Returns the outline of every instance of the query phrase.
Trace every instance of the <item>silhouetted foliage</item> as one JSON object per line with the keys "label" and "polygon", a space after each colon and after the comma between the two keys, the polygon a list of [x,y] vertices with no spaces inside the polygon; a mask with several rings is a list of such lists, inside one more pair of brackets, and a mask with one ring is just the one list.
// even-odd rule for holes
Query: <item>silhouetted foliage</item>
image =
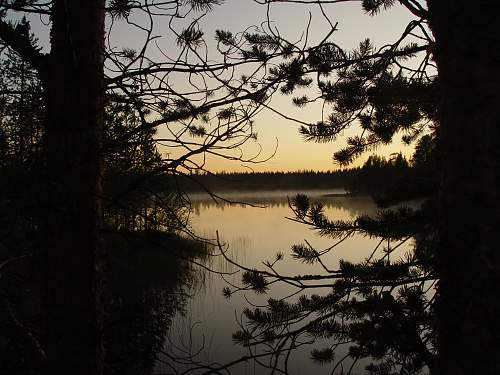
{"label": "silhouetted foliage", "polygon": [[[361,217],[351,222],[332,221],[324,215],[321,205],[308,206],[302,196],[292,204],[296,220],[340,241],[356,232],[380,238],[380,242],[363,263],[353,264],[342,262],[335,268],[321,262],[321,251],[306,246],[296,247],[294,254],[307,262],[318,260],[325,270],[323,275],[279,275],[271,262],[261,274],[268,285],[280,281],[291,284],[299,291],[319,287],[331,288],[326,295],[307,295],[290,302],[269,300],[267,308],[247,313],[245,345],[252,348],[269,345],[270,368],[287,372],[288,354],[308,340],[303,337],[310,334],[315,342],[326,338],[327,348],[314,350],[311,357],[324,364],[333,360],[331,373],[344,373],[343,358],[334,358],[334,349],[345,342],[351,345],[348,355],[355,361],[368,357],[374,362],[366,368],[372,374],[411,374],[426,370],[432,373],[496,373],[498,369],[498,335],[490,332],[498,328],[500,306],[494,296],[498,293],[498,235],[490,229],[498,226],[498,178],[500,158],[498,144],[498,76],[498,50],[490,48],[499,37],[493,26],[495,1],[486,1],[478,4],[462,1],[362,1],[363,8],[370,16],[397,5],[405,7],[414,17],[396,40],[376,49],[369,40],[362,41],[357,49],[347,52],[326,37],[322,43],[291,63],[282,65],[272,73],[277,76],[288,70],[294,73],[282,88],[284,94],[293,94],[298,87],[312,85],[306,76],[314,71],[321,97],[330,113],[314,124],[302,124],[300,131],[306,140],[325,142],[333,141],[348,128],[358,128],[359,134],[348,138],[346,147],[334,153],[334,160],[345,166],[368,150],[390,142],[399,132],[405,142],[417,141],[413,162],[415,175],[390,184],[391,188],[378,199],[383,204],[393,204],[422,193],[429,197],[416,211],[402,208],[382,212],[376,217]],[[326,5],[337,1],[256,0],[261,4],[294,3],[317,5],[335,33],[336,25],[327,18]],[[397,261],[389,255],[405,241],[413,241],[412,251]],[[292,101],[301,107],[309,102],[307,96],[299,96]],[[324,284],[307,287],[307,280],[324,280]],[[279,355],[289,353],[279,362]],[[387,247],[379,248],[386,240]]]}
{"label": "silhouetted foliage", "polygon": [[[371,155],[361,168],[340,172],[349,175],[348,185],[343,186],[352,193],[372,194],[380,205],[397,207],[382,209],[374,216],[363,215],[348,221],[327,217],[323,206],[301,195],[290,201],[295,220],[334,240],[332,246],[326,249],[315,249],[309,242],[291,247],[292,257],[306,264],[319,264],[324,272],[311,275],[289,275],[278,269],[279,260],[265,263],[266,269],[250,271],[259,282],[257,286],[244,277],[241,287],[225,290],[226,297],[241,290],[265,291],[262,287],[280,282],[290,285],[291,293],[279,300],[269,299],[266,306],[247,309],[241,331],[233,337],[257,356],[267,352],[269,357],[265,365],[271,369],[289,374],[289,357],[295,349],[312,344],[311,358],[316,362],[331,369],[331,373],[344,373],[347,364],[349,374],[359,360],[370,374],[416,374],[425,371],[434,373],[436,368],[437,338],[435,327],[435,285],[439,278],[436,261],[438,244],[436,196],[438,184],[435,148],[439,125],[437,76],[432,74],[433,65],[430,48],[434,41],[426,23],[426,10],[414,1],[403,3],[421,17],[410,22],[398,40],[377,49],[368,39],[361,42],[356,50],[346,51],[327,39],[308,51],[307,55],[290,60],[270,72],[275,76],[291,75],[280,90],[285,94],[294,94],[299,88],[316,83],[320,98],[331,113],[315,124],[302,124],[299,130],[306,141],[329,142],[336,140],[347,128],[355,126],[360,134],[348,138],[346,147],[334,153],[333,160],[342,165],[349,165],[359,156],[382,145],[390,143],[398,133],[403,135],[403,141],[417,143],[415,154],[409,163],[400,153],[387,158]],[[338,265],[329,263],[324,259],[347,239],[355,234],[378,239],[376,247],[368,250],[365,259],[357,264],[341,260]],[[364,9],[372,15],[397,3],[392,1],[363,2]],[[306,96],[293,98],[294,105],[303,106],[310,102]],[[413,208],[407,207],[404,202],[418,198],[422,200]],[[336,356],[343,346],[346,356]],[[417,68],[406,62],[418,60]],[[322,14],[327,17],[325,10],[318,1]],[[337,26],[330,22],[332,35]]]}
{"label": "silhouetted foliage", "polygon": [[[5,252],[27,258],[26,249],[43,249],[37,234],[49,241],[44,250],[61,261],[43,263],[56,271],[45,275],[59,295],[48,288],[48,298],[58,297],[73,314],[61,314],[61,322],[76,329],[79,335],[45,332],[54,353],[61,338],[72,345],[88,333],[98,344],[89,350],[68,350],[66,354],[87,356],[83,362],[61,355],[58,361],[80,363],[99,373],[101,366],[99,303],[101,202],[108,205],[104,214],[109,228],[128,231],[178,230],[186,203],[177,193],[177,176],[205,172],[206,154],[247,162],[258,161],[240,154],[240,146],[257,138],[251,117],[269,105],[274,92],[295,96],[290,100],[299,107],[322,100],[326,115],[314,124],[299,120],[301,133],[308,141],[331,142],[355,125],[359,132],[347,138],[347,146],[333,154],[334,161],[346,166],[365,152],[390,142],[396,134],[418,145],[409,169],[400,156],[388,162],[374,157],[362,168],[350,189],[361,191],[368,183],[370,173],[385,177],[375,188],[379,203],[387,205],[426,194],[430,198],[417,209],[401,207],[347,222],[328,218],[322,206],[299,195],[291,204],[297,220],[338,241],[328,251],[301,244],[292,249],[294,257],[307,263],[319,262],[326,274],[282,276],[272,268],[280,259],[267,263],[268,271],[246,270],[243,286],[263,293],[271,282],[283,281],[300,290],[318,288],[305,283],[324,281],[327,294],[307,294],[295,300],[269,300],[268,307],[245,310],[248,326],[234,337],[248,347],[265,344],[275,371],[281,354],[302,346],[300,339],[328,342],[327,347],[312,350],[313,360],[343,372],[343,358],[334,358],[338,345],[348,344],[351,359],[372,358],[368,370],[375,374],[414,373],[425,368],[436,372],[435,352],[438,346],[438,371],[443,373],[498,372],[498,265],[498,175],[498,57],[495,1],[488,0],[472,5],[466,1],[442,0],[361,1],[364,11],[371,15],[401,4],[414,16],[399,37],[377,49],[367,38],[355,50],[344,50],[331,40],[337,29],[322,5],[338,1],[290,0],[254,0],[260,4],[296,3],[317,5],[330,28],[317,46],[308,45],[308,31],[299,43],[288,42],[272,25],[272,20],[238,34],[223,30],[215,32],[220,62],[208,61],[207,43],[198,18],[188,19],[193,12],[206,12],[222,1],[202,0],[137,2],[126,0],[101,1],[97,8],[82,2],[5,0],[0,4],[0,51],[19,54],[21,62],[12,55],[2,83],[0,145],[2,176],[10,182],[5,189]],[[379,245],[359,264],[342,262],[333,270],[320,257],[355,233],[380,238]],[[135,27],[145,37],[139,48],[116,48],[110,36],[104,49],[104,11],[108,16],[108,36],[122,22]],[[168,55],[156,39],[154,24],[165,15],[178,47],[178,57],[155,60],[148,54],[153,43],[164,57]],[[19,20],[23,14],[44,16],[52,26],[50,53],[44,52],[30,35],[28,22]],[[40,363],[48,360],[40,340],[13,315],[8,322]],[[110,126],[106,141],[101,136],[105,82],[110,113],[124,119]],[[101,158],[108,154],[108,198],[101,193]],[[399,260],[390,254],[412,240],[413,250]],[[177,153],[157,154],[154,141]],[[49,306],[49,320],[57,323],[56,302]],[[130,18],[136,12],[144,13],[145,24],[137,24]],[[301,91],[314,88],[320,95],[312,99]],[[67,324],[80,316],[95,316],[86,329],[87,319]],[[30,65],[37,73],[42,89],[29,74]],[[433,287],[439,278],[437,315]],[[68,297],[87,297],[87,303],[73,303]],[[250,74],[235,74],[242,64],[249,68]],[[46,98],[44,112],[38,112],[40,96]],[[9,258],[0,264],[3,269],[19,258]],[[38,139],[42,139],[45,153],[40,159]],[[177,89],[179,74],[188,89]],[[154,129],[162,126],[164,133],[154,136]],[[8,296],[3,313],[10,315]],[[82,366],[71,366],[73,372],[85,371]],[[438,336],[431,320],[437,317]],[[84,258],[93,266],[83,270]],[[129,161],[121,149],[134,156]],[[81,16],[80,9],[94,16]],[[25,189],[28,184],[42,189]],[[67,293],[72,286],[78,293]]]}
{"label": "silhouetted foliage", "polygon": [[[7,214],[2,219],[6,247],[2,246],[2,265],[21,257],[44,257],[41,279],[46,286],[46,299],[32,310],[46,314],[46,319],[38,321],[33,333],[19,329],[18,339],[39,354],[40,361],[32,366],[36,370],[59,372],[58,368],[72,368],[75,373],[100,373],[103,367],[101,282],[103,262],[102,231],[139,232],[177,234],[181,231],[189,231],[186,220],[189,203],[180,192],[175,181],[151,178],[160,175],[172,176],[204,168],[204,154],[210,153],[240,161],[254,161],[254,157],[247,159],[237,151],[248,139],[255,139],[251,118],[261,104],[255,100],[262,97],[262,87],[241,93],[236,80],[231,80],[231,69],[245,61],[238,55],[239,62],[229,61],[226,53],[221,50],[222,63],[204,61],[197,49],[206,47],[197,18],[170,30],[179,43],[181,54],[172,60],[162,58],[153,64],[148,46],[156,39],[153,19],[181,20],[196,12],[207,12],[221,1],[213,0],[173,2],[171,7],[163,4],[126,1],[87,3],[54,0],[42,3],[35,1],[5,1],[0,4],[0,41],[2,64],[0,144],[1,174],[10,183],[1,185]],[[113,30],[119,22],[133,25],[144,37],[143,44],[121,49],[111,45]],[[28,20],[18,21],[20,16],[45,15],[50,29],[50,51],[43,50],[31,34]],[[146,25],[128,22],[133,13],[147,14]],[[172,153],[159,153],[157,146],[160,141]],[[263,65],[258,58],[247,62],[262,70]],[[6,314],[5,318],[9,325],[16,325],[17,319]],[[165,128],[162,138],[154,137],[158,126]],[[188,81],[194,90],[184,90],[177,87]],[[110,38],[104,43],[105,13],[108,17],[106,33]],[[169,79],[181,73],[191,79]],[[206,81],[204,86],[193,82]],[[22,293],[22,283],[16,292]]]}
{"label": "silhouetted foliage", "polygon": [[167,332],[171,325],[174,314],[184,311],[190,288],[196,283],[196,273],[189,260],[195,257],[202,258],[206,253],[201,244],[160,232],[144,234],[121,232],[106,236],[110,253],[107,288],[105,328],[108,346],[106,374],[151,374],[156,364],[159,354],[163,351]]}
{"label": "silhouetted foliage", "polygon": [[[298,195],[289,202],[295,220],[309,226],[321,235],[333,239],[333,245],[326,249],[315,248],[309,242],[293,245],[291,249],[292,258],[304,263],[321,265],[323,272],[311,275],[287,275],[279,266],[280,259],[266,263],[267,269],[246,271],[240,288],[228,288],[223,292],[228,298],[241,290],[253,290],[262,294],[270,285],[280,282],[288,284],[292,290],[280,300],[269,299],[266,307],[251,308],[244,311],[244,330],[235,333],[233,339],[250,350],[255,355],[269,352],[268,367],[283,369],[288,374],[288,357],[280,359],[280,354],[307,345],[312,345],[311,357],[314,362],[331,368],[334,373],[361,360],[369,374],[417,374],[427,371],[433,372],[436,358],[435,303],[434,287],[438,277],[436,269],[436,253],[437,243],[435,199],[430,198],[435,191],[412,189],[404,186],[404,182],[410,180],[417,181],[422,167],[416,160],[422,157],[420,149],[412,159],[414,164],[410,167],[400,153],[391,160],[372,155],[354,176],[369,191],[369,183],[385,182],[370,190],[386,203],[416,198],[428,198],[414,208],[399,204],[398,208],[382,209],[374,216],[361,215],[351,221],[337,220],[326,215],[322,204],[313,202],[304,195]],[[368,250],[365,259],[357,264],[340,259],[338,266],[325,259],[346,240],[354,235],[378,238],[376,247]],[[397,197],[391,192],[400,189]],[[340,352],[347,355],[335,355]]]}

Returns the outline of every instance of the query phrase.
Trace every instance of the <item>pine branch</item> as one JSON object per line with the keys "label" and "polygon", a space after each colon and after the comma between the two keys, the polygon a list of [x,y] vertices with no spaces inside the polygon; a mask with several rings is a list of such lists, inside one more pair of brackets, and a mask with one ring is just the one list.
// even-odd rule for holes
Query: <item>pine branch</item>
{"label": "pine branch", "polygon": [[40,52],[40,50],[33,45],[27,33],[23,33],[19,28],[14,27],[11,23],[0,20],[0,38],[5,44],[16,52],[27,62],[40,73],[40,76],[45,76],[47,72],[46,63],[47,55]]}

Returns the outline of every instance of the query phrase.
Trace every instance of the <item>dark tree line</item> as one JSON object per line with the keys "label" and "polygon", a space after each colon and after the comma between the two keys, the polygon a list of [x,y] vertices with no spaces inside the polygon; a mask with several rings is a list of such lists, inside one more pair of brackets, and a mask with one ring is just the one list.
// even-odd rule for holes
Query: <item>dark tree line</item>
{"label": "dark tree line", "polygon": [[436,186],[437,181],[436,162],[435,154],[432,149],[434,142],[430,141],[431,135],[426,135],[417,144],[417,151],[409,161],[400,153],[392,155],[388,158],[372,154],[361,167],[347,168],[324,172],[310,171],[286,172],[227,172],[200,174],[183,178],[178,180],[182,190],[189,192],[203,192],[207,190],[215,192],[234,191],[299,190],[312,190],[317,189],[324,190],[343,189],[351,195],[371,195],[379,202],[386,205],[401,200],[415,199],[427,196]]}
{"label": "dark tree line", "polygon": [[347,186],[349,181],[353,179],[353,172],[347,171],[340,171],[318,172],[313,171],[287,172],[267,172],[249,173],[227,172],[199,175],[195,176],[196,182],[189,179],[180,179],[180,183],[184,190],[191,192],[202,192],[204,187],[211,191],[217,192],[232,191],[292,190],[303,189],[328,189],[343,188]]}
{"label": "dark tree line", "polygon": [[[2,92],[2,108],[0,130],[3,143],[0,172],[2,176],[2,271],[5,275],[2,285],[2,328],[2,371],[13,373],[30,373],[41,366],[44,359],[47,328],[43,323],[46,318],[42,297],[47,294],[40,286],[46,277],[43,273],[43,258],[39,253],[45,231],[46,199],[44,188],[47,158],[44,150],[45,120],[45,103],[43,99],[43,87],[36,71],[13,50],[9,49],[1,58]],[[151,141],[152,131],[133,137],[138,140],[134,145],[105,155],[103,165],[105,173],[107,205],[104,210],[103,222],[107,232],[115,232],[114,236],[105,235],[113,259],[107,280],[113,280],[118,263],[133,259],[120,259],[117,244],[125,244],[116,236],[127,237],[128,233],[154,230],[171,235],[181,226],[175,221],[182,217],[181,206],[166,190],[163,201],[153,205],[151,195],[138,188],[123,194],[118,207],[112,197],[118,193],[112,189],[113,183],[123,186],[129,180],[155,167],[162,158]],[[115,139],[127,129],[134,127],[134,112],[125,106],[118,107],[108,102],[104,122],[104,137],[108,140]],[[121,332],[126,332],[127,325],[120,326],[114,325],[106,329],[108,342],[113,342],[113,351],[108,356],[108,364],[112,369],[118,365],[115,355],[123,355],[122,344],[112,337]],[[159,299],[153,295],[149,297],[156,306],[142,305],[145,310],[170,308],[169,315],[176,311],[175,304],[170,299],[177,298],[173,292]],[[116,294],[108,292],[106,321],[112,316],[117,314],[116,303],[119,299],[118,287],[108,282],[109,286]],[[34,44],[35,40],[30,33],[29,23],[23,19],[16,27],[24,32]],[[169,326],[150,319],[151,328],[158,324],[164,331]],[[155,332],[151,332],[159,342],[165,336]],[[149,358],[157,353],[146,345]],[[154,366],[154,359],[149,359],[145,366]],[[126,300],[124,309],[133,309]],[[134,361],[145,360],[136,354]],[[144,334],[139,325],[137,335]],[[143,239],[143,246],[147,247],[147,239]],[[13,324],[19,322],[17,329],[13,329]],[[183,262],[178,260],[179,271]],[[133,337],[123,338],[124,343]],[[190,274],[185,270],[185,278]],[[140,246],[134,249],[139,252]]]}

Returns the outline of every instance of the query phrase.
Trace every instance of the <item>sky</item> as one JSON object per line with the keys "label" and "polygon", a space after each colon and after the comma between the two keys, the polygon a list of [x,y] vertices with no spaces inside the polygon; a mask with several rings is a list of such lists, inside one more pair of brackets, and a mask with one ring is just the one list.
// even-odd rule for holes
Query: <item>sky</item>
{"label": "sky", "polygon": [[[357,129],[350,129],[336,141],[331,143],[316,143],[305,142],[298,132],[298,125],[269,111],[262,111],[255,119],[256,127],[264,156],[272,153],[277,143],[278,147],[274,156],[264,163],[248,166],[257,171],[281,170],[285,171],[302,170],[329,170],[339,168],[332,160],[333,153],[344,145],[346,136],[357,134]],[[411,18],[411,14],[403,7],[398,5],[373,17],[363,12],[360,1],[324,5],[324,10],[333,23],[338,22],[338,30],[332,35],[332,40],[343,48],[352,49],[368,36],[376,46],[381,46],[397,39]],[[275,3],[270,9],[270,17],[275,23],[281,34],[287,36],[289,40],[298,40],[305,29],[311,12],[312,19],[310,31],[310,42],[320,41],[323,35],[329,30],[329,26],[317,6],[294,4]],[[262,22],[266,16],[266,7],[257,5],[253,1],[239,0],[229,0],[223,5],[215,8],[206,18],[207,29],[213,27],[220,28],[222,24],[224,29],[236,32],[250,25]],[[321,119],[321,105],[311,105],[300,109],[290,104],[291,97],[278,94],[273,97],[271,104],[288,115],[313,123]],[[401,151],[407,155],[411,155],[412,147],[403,145],[398,138],[392,144],[378,149],[373,152],[385,155]],[[223,160],[210,160],[210,169],[215,170],[247,170],[245,166]],[[358,166],[369,154],[357,161]]]}
{"label": "sky", "polygon": [[[357,134],[357,129],[353,126],[334,142],[321,144],[305,142],[298,132],[298,124],[283,118],[268,110],[262,110],[254,119],[258,142],[249,141],[242,149],[246,157],[260,153],[258,160],[268,160],[262,163],[246,164],[215,157],[209,157],[205,166],[209,171],[284,171],[307,170],[330,170],[339,168],[333,163],[332,154],[343,147],[348,136]],[[377,47],[397,40],[412,16],[402,5],[397,5],[375,16],[366,15],[361,7],[361,1],[348,1],[335,4],[324,5],[324,11],[333,23],[338,22],[337,31],[332,35],[331,40],[345,49],[354,48],[368,36]],[[260,24],[266,20],[267,7],[259,4],[252,0],[226,0],[222,5],[217,6],[200,21],[209,49],[213,48],[215,29],[222,29],[238,33],[250,26]],[[274,3],[269,9],[270,18],[282,36],[291,41],[301,40],[311,15],[312,20],[308,36],[311,45],[321,40],[330,27],[317,5]],[[292,96],[286,96],[276,93],[272,99],[270,105],[289,116],[311,123],[321,120],[322,107],[318,104],[309,105],[301,109],[291,105]],[[128,28],[123,22],[114,26],[112,43],[119,48],[140,45],[142,35],[132,28]],[[166,21],[155,24],[155,34],[162,36],[161,41],[164,50],[174,51],[178,48]],[[393,143],[373,151],[386,156],[401,151],[407,156],[411,156],[412,146],[404,146],[397,138]],[[48,49],[48,28],[35,18],[32,23],[33,30],[40,40],[41,45]],[[360,165],[369,154],[362,157],[354,164]],[[173,151],[162,147],[164,155]],[[196,15],[192,14],[183,22],[188,22]],[[160,127],[158,133],[161,137],[164,130]]]}
{"label": "sky", "polygon": [[[245,170],[249,167],[256,171],[280,170],[284,171],[305,170],[329,170],[339,168],[333,163],[332,154],[344,145],[346,136],[357,134],[357,129],[350,129],[336,141],[331,143],[323,143],[305,142],[298,132],[298,125],[279,116],[265,109],[255,119],[256,129],[263,152],[262,157],[272,154],[277,143],[276,154],[269,160],[263,163],[246,166],[224,160],[209,160],[209,170]],[[411,14],[403,7],[398,5],[373,17],[363,12],[360,1],[325,5],[324,10],[333,23],[338,22],[338,30],[332,35],[332,40],[343,48],[354,48],[368,36],[377,47],[396,40],[411,19]],[[294,4],[274,3],[270,9],[270,17],[282,34],[290,40],[298,40],[306,28],[311,11],[312,20],[309,35],[311,42],[320,41],[330,27],[317,6]],[[224,5],[214,8],[205,21],[206,25],[203,29],[220,28],[235,32],[239,31],[248,26],[262,22],[266,16],[266,7],[257,5],[253,1],[241,0],[229,0]],[[321,119],[321,105],[311,105],[300,109],[290,104],[292,97],[276,94],[272,100],[271,105],[291,116],[313,123]],[[374,151],[386,155],[401,151],[407,155],[411,154],[413,148],[404,145],[396,139],[392,144]],[[255,145],[248,144],[248,150],[256,151]],[[358,160],[357,164],[362,163],[367,156]]]}

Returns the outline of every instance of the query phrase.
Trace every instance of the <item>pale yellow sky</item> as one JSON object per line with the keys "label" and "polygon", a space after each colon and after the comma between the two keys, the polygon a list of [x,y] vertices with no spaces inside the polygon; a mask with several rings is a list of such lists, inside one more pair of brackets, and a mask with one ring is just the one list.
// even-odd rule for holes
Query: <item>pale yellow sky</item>
{"label": "pale yellow sky", "polygon": [[[276,150],[276,154],[270,159],[261,163],[252,163],[244,164],[219,158],[209,158],[207,164],[209,171],[247,171],[251,169],[257,171],[278,171],[317,170],[328,170],[337,169],[338,165],[334,164],[332,157],[333,153],[343,147],[346,138],[350,135],[358,134],[355,127],[346,131],[344,135],[334,142],[326,143],[305,142],[298,132],[298,125],[294,122],[289,121],[268,110],[263,110],[255,119],[255,125],[258,136],[258,142],[262,148],[261,159],[266,159]],[[299,109],[288,104],[289,97],[276,98],[279,106],[284,107],[287,115],[297,112],[302,112],[296,116],[312,122],[321,118],[321,111],[313,106]],[[405,146],[398,138],[392,144],[381,147],[359,158],[353,165],[361,165],[370,154],[375,153],[388,156],[392,153],[401,152],[408,156],[412,154],[413,146]],[[248,156],[254,155],[260,150],[255,141],[250,141],[246,144],[245,151]]]}

